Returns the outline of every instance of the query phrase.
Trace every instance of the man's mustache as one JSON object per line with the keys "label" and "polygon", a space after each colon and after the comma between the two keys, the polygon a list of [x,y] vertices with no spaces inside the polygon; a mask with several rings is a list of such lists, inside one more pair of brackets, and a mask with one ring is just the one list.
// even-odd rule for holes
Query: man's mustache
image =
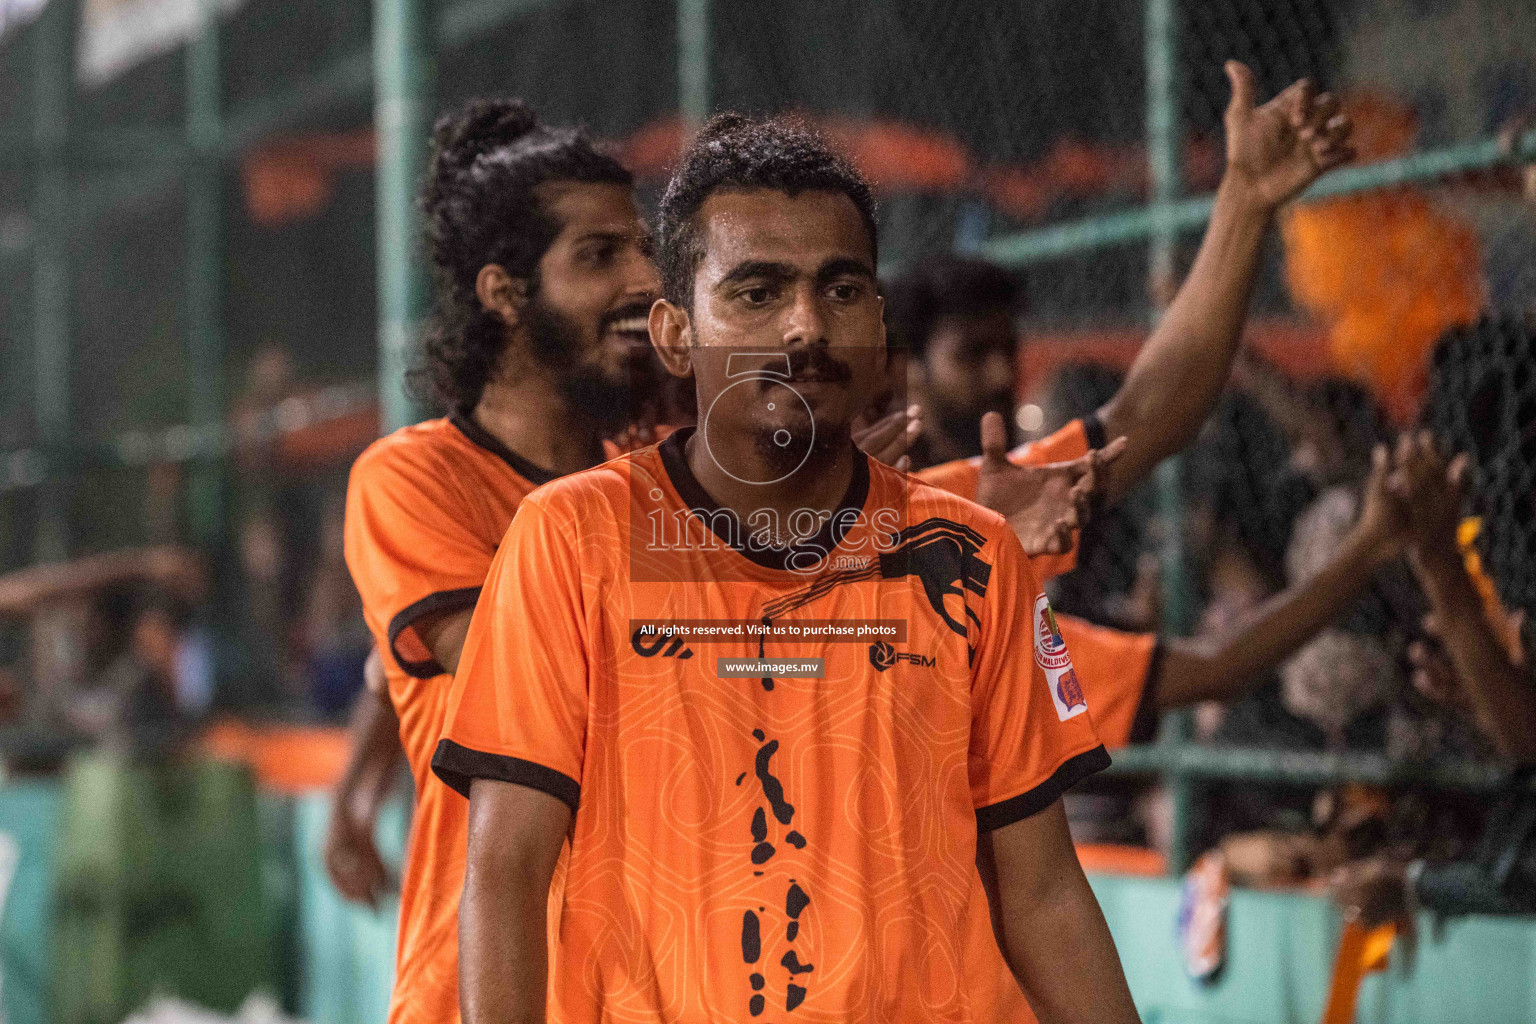
{"label": "man's mustache", "polygon": [[846,384],[852,380],[852,369],[845,363],[831,356],[825,347],[801,347],[788,352],[791,381],[813,381]]}

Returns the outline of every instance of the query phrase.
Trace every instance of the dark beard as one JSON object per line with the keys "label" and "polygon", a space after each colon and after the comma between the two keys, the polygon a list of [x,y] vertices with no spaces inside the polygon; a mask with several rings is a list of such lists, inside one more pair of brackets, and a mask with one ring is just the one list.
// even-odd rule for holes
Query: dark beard
{"label": "dark beard", "polygon": [[818,431],[808,453],[796,445],[780,446],[773,441],[776,429],[755,431],[752,438],[755,451],[771,475],[769,479],[781,478],[797,471],[806,479],[832,465],[841,444],[836,436],[828,431]]}
{"label": "dark beard", "polygon": [[572,320],[546,304],[536,293],[527,308],[530,351],[539,363],[554,372],[557,384],[570,409],[593,421],[604,435],[618,433],[632,421],[631,390],[628,379],[610,380],[596,366],[579,366],[576,361],[581,345],[581,332]]}

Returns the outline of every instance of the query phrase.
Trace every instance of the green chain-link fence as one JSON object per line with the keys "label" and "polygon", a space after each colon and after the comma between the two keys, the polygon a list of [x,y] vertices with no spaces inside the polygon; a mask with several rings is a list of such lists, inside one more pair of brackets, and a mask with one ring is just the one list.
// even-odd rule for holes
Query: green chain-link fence
{"label": "green chain-link fence", "polygon": [[[1317,184],[1268,241],[1250,314],[1250,361],[1209,429],[1188,455],[1094,527],[1058,598],[1087,616],[1183,632],[1212,598],[1210,537],[1233,538],[1270,586],[1282,585],[1300,511],[1359,480],[1366,439],[1421,418],[1477,459],[1475,497],[1486,563],[1506,605],[1533,609],[1531,331],[1520,318],[1536,305],[1536,215],[1522,205],[1510,169],[1536,157],[1536,132],[1499,144],[1498,130],[1536,105],[1536,67],[1521,43],[1536,37],[1536,11],[1491,0],[1286,0],[934,3],[527,0],[351,0],[319,6],[247,0],[104,80],[80,78],[91,5],[52,0],[0,39],[0,174],[0,396],[0,558],[5,566],[125,544],[186,538],[239,561],[263,516],[280,518],[296,571],[322,557],[321,532],[344,483],[348,443],[311,446],[316,426],[370,415],[379,392],[386,424],[404,418],[398,371],[422,305],[411,202],[430,112],[477,93],[523,94],[550,120],[581,120],[620,144],[653,199],[686,126],[713,109],[798,110],[816,119],[880,184],[886,261],[894,267],[952,249],[987,254],[1025,279],[1025,398],[1045,409],[1044,428],[1103,402],[1194,252],[1221,169],[1222,60],[1248,61],[1267,96],[1303,74],[1350,98],[1365,156]],[[1174,740],[1119,756],[1121,770],[1166,773],[1188,813],[1194,779],[1423,781],[1486,787],[1494,776],[1450,750],[1416,768],[1394,748],[1285,754],[1189,743]],[[1402,581],[1385,580],[1345,627],[1377,638],[1397,667],[1420,610]]]}

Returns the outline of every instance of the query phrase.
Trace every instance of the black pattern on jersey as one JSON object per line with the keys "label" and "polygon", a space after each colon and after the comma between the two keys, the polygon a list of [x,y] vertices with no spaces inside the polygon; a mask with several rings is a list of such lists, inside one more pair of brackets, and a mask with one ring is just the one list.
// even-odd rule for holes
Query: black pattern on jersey
{"label": "black pattern on jersey", "polygon": [[[753,729],[752,736],[760,745],[755,760],[755,773],[774,820],[786,827],[792,823],[796,809],[786,798],[783,782],[772,772],[771,761],[781,746],[777,739],[770,740],[762,729]],[[763,915],[768,913],[766,905],[744,912],[741,936],[742,961],[751,969],[748,980],[753,993],[748,1000],[749,1015],[758,1017],[766,1010],[765,977],[757,965],[762,954]],[[759,868],[779,852],[769,841],[769,813],[760,805],[751,816],[750,833],[755,843],[750,856],[754,877],[761,877],[766,873]],[[798,951],[791,947],[779,962],[788,972],[786,983],[786,1012],[795,1010],[807,996],[807,987],[795,984],[799,976],[813,974],[816,965],[800,961]],[[787,942],[794,943],[799,937],[801,916],[811,904],[810,896],[791,877],[785,899],[786,931]],[[798,831],[790,828],[783,840],[796,850],[805,850],[808,840]],[[748,774],[744,770],[735,780],[739,787]]]}
{"label": "black pattern on jersey", "polygon": [[[807,587],[763,606],[764,619],[779,618],[820,598],[841,586],[878,578],[892,580],[917,575],[932,608],[953,632],[963,637],[968,635],[967,623],[954,617],[944,603],[947,596],[964,597],[966,591],[984,598],[990,579],[991,565],[978,557],[986,537],[968,526],[935,516],[897,532],[889,540],[890,549],[862,568],[829,572]],[[979,617],[966,603],[964,616],[979,625]]]}

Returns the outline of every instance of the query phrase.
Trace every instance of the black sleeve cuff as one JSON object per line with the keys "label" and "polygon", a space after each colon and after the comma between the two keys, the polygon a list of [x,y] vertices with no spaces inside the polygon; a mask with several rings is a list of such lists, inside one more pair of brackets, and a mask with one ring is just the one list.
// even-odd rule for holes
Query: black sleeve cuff
{"label": "black sleeve cuff", "polygon": [[412,604],[395,615],[389,623],[387,632],[391,655],[403,671],[415,678],[427,679],[445,674],[446,670],[432,657],[422,660],[412,660],[403,656],[397,641],[402,632],[424,617],[471,608],[477,603],[482,587],[476,586],[434,593]]}
{"label": "black sleeve cuff", "polygon": [[1031,816],[1049,807],[1069,788],[1088,776],[1107,768],[1111,762],[1105,747],[1101,745],[1076,755],[1063,762],[1049,778],[1034,788],[1002,802],[977,809],[977,832],[993,831]]}
{"label": "black sleeve cuff", "polygon": [[467,798],[470,792],[470,784],[476,779],[489,779],[516,784],[548,793],[566,803],[574,813],[579,806],[580,787],[577,781],[558,771],[527,760],[469,749],[446,738],[439,742],[431,763],[434,772],[446,785]]}
{"label": "black sleeve cuff", "polygon": [[1156,684],[1165,649],[1160,640],[1154,646],[1144,679],[1140,698],[1127,740],[1128,745],[1155,741],[1160,723],[1160,716],[1157,710]]}
{"label": "black sleeve cuff", "polygon": [[1089,450],[1102,449],[1107,443],[1106,431],[1096,411],[1082,418],[1082,422]]}

